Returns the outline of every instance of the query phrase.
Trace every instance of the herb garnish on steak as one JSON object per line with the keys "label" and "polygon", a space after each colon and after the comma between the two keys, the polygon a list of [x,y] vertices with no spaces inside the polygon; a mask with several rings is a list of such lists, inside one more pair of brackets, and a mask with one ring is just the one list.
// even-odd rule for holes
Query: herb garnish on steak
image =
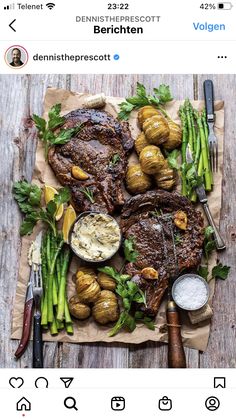
{"label": "herb garnish on steak", "polygon": [[[165,243],[163,243],[163,237],[162,228],[159,221],[164,220],[160,223],[165,225],[164,221],[166,214],[173,215],[179,210],[183,210],[187,215],[187,228],[184,232],[180,230],[173,224],[174,235],[178,235],[178,239],[176,245],[176,249],[179,271],[195,269],[201,261],[203,240],[204,240],[203,227],[203,219],[201,213],[195,209],[188,199],[176,193],[172,193],[157,190],[152,191],[133,197],[126,202],[123,208],[121,216],[121,226],[125,238],[133,237],[135,241],[138,255],[136,262],[127,264],[126,269],[127,273],[135,277],[134,279],[142,290],[146,291],[147,307],[143,307],[143,311],[149,315],[156,315],[164,293],[168,285],[170,265],[173,265],[173,243],[171,235],[165,234]],[[159,276],[158,280],[151,282],[144,279],[139,275],[140,271],[146,267],[152,267],[159,272]],[[166,258],[165,246],[171,259]]]}

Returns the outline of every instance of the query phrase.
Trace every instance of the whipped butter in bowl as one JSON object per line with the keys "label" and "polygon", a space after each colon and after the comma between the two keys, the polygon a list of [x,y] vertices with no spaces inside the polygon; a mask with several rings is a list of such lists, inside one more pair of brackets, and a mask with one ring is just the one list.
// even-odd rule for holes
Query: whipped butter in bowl
{"label": "whipped butter in bowl", "polygon": [[79,215],[72,226],[70,233],[70,245],[72,249],[77,256],[85,261],[93,263],[103,262],[111,258],[119,249],[121,242],[121,233],[120,228],[116,220],[108,214],[93,212],[86,212]]}

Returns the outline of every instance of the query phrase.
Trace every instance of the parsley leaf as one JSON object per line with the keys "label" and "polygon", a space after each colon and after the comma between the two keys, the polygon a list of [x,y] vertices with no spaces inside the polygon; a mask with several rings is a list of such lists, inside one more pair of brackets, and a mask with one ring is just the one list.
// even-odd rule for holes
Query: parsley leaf
{"label": "parsley leaf", "polygon": [[136,262],[138,255],[137,251],[135,249],[135,241],[133,237],[130,237],[124,241],[124,253],[126,261],[131,262]]}
{"label": "parsley leaf", "polygon": [[170,167],[174,169],[179,170],[180,166],[180,164],[178,162],[178,158],[180,154],[180,151],[176,149],[171,152],[167,154],[167,160]]}
{"label": "parsley leaf", "polygon": [[218,263],[214,268],[213,266],[212,273],[212,277],[215,278],[219,278],[223,280],[227,279],[230,269],[230,267],[225,265],[224,266],[220,263]]}
{"label": "parsley leaf", "polygon": [[65,144],[75,135],[80,131],[81,125],[76,126],[78,127],[67,129],[67,128],[57,132],[54,131],[63,125],[65,121],[64,117],[60,116],[61,108],[61,104],[57,104],[52,107],[48,113],[48,121],[45,120],[37,115],[34,114],[32,118],[39,133],[39,138],[44,142],[45,150],[45,157],[47,160],[48,152],[49,148],[55,145],[61,145]]}
{"label": "parsley leaf", "polygon": [[55,217],[57,212],[58,206],[69,201],[70,199],[70,192],[68,188],[62,188],[58,190],[58,194],[55,194],[54,199],[49,202],[45,208],[40,208],[41,194],[41,189],[37,185],[31,184],[25,181],[20,182],[16,182],[13,187],[13,195],[25,217],[22,223],[20,230],[21,235],[31,234],[36,223],[40,220],[48,224],[52,230],[55,236],[56,234],[56,221]]}
{"label": "parsley leaf", "polygon": [[201,265],[198,268],[197,273],[198,275],[203,277],[206,281],[208,278],[209,273],[208,266],[205,266]]}
{"label": "parsley leaf", "polygon": [[126,101],[119,104],[120,110],[117,117],[121,120],[128,120],[131,112],[135,110],[139,109],[144,106],[151,105],[156,107],[166,114],[166,113],[162,107],[164,104],[172,100],[172,97],[169,86],[162,84],[157,88],[153,89],[153,95],[148,95],[145,87],[142,83],[137,83],[136,90],[136,96],[126,98]]}

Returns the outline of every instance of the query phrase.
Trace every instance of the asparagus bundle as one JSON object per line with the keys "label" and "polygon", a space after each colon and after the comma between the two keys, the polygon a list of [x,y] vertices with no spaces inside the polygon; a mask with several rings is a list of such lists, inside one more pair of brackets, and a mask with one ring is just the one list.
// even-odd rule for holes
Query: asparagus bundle
{"label": "asparagus bundle", "polygon": [[64,244],[64,240],[60,233],[54,235],[52,231],[48,230],[45,234],[43,238],[41,250],[42,268],[43,291],[42,308],[42,318],[41,323],[43,328],[49,328],[52,335],[57,334],[59,330],[66,329],[67,333],[73,334],[73,327],[68,305],[66,289],[66,280],[70,259],[70,248]]}
{"label": "asparagus bundle", "polygon": [[[205,108],[201,113],[194,109],[188,99],[186,99],[183,106],[180,107],[179,112],[181,120],[183,133],[181,154],[182,156],[181,175],[182,179],[182,194],[190,199],[194,202],[197,198],[194,187],[198,181],[196,178],[196,171],[199,177],[204,183],[206,191],[211,191],[213,184],[213,176],[210,164],[208,140],[208,128],[206,120]],[[192,166],[186,163],[186,151],[188,144],[192,152],[194,162]]]}

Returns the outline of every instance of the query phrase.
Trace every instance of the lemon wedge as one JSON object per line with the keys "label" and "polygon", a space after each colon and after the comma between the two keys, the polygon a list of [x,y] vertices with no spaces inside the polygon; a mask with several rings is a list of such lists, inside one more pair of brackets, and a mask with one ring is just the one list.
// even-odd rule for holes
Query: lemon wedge
{"label": "lemon wedge", "polygon": [[66,243],[68,243],[69,238],[69,234],[71,227],[74,222],[76,218],[76,213],[72,205],[69,205],[66,210],[65,213],[62,230],[63,234],[63,238]]}
{"label": "lemon wedge", "polygon": [[[53,200],[55,195],[58,194],[57,190],[53,187],[49,185],[45,185],[44,192],[44,197],[46,205],[52,200]],[[55,217],[56,221],[59,221],[61,218],[63,214],[64,210],[64,204],[61,204],[58,208]]]}

